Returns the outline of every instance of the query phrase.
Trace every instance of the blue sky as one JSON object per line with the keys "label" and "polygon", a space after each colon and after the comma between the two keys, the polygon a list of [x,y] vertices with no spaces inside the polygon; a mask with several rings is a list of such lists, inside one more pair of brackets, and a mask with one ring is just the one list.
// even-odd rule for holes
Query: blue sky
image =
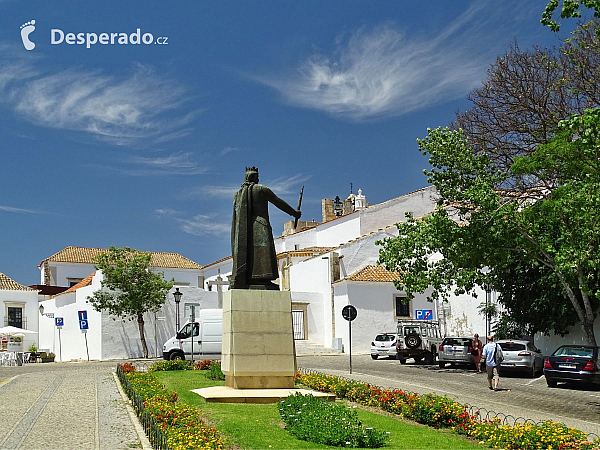
{"label": "blue sky", "polygon": [[[321,198],[345,197],[361,188],[372,205],[425,186],[426,159],[417,150],[416,139],[426,136],[426,129],[449,124],[458,110],[468,109],[467,93],[482,83],[489,65],[515,41],[524,49],[534,44],[557,45],[559,38],[538,23],[545,1],[372,2],[360,1],[200,1],[56,2],[0,0],[0,237],[0,271],[24,284],[39,283],[38,263],[67,246],[106,247],[114,245],[154,251],[177,252],[203,265],[230,254],[229,234],[233,194],[241,184],[246,164],[260,167],[261,181],[294,206],[304,184],[303,220],[321,220]],[[117,44],[83,44],[51,43],[52,33],[118,33],[134,34],[139,27],[141,36],[151,32],[153,39],[168,37],[165,44]],[[275,234],[280,233],[287,216],[272,207],[271,218]],[[34,29],[26,36],[36,47],[27,51],[22,41],[22,26],[35,19]]]}

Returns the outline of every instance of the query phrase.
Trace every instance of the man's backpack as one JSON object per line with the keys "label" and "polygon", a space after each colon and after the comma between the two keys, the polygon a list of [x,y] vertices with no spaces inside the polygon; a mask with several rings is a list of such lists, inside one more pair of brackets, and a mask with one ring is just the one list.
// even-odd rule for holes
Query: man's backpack
{"label": "man's backpack", "polygon": [[504,356],[500,347],[497,343],[496,345],[495,352],[495,360],[497,364],[499,364],[504,361]]}

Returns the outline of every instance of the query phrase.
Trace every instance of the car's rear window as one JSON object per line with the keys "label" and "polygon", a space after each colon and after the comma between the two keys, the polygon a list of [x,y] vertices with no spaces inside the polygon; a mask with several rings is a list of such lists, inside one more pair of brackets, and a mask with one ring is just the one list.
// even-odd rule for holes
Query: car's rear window
{"label": "car's rear window", "polygon": [[576,357],[593,358],[593,349],[589,348],[575,347],[561,347],[555,351],[554,356],[567,356]]}
{"label": "car's rear window", "polygon": [[503,351],[521,351],[526,349],[526,345],[525,344],[517,343],[512,343],[509,342],[505,343],[499,343],[500,346]]}
{"label": "car's rear window", "polygon": [[411,327],[404,327],[404,336],[406,336],[410,334],[420,334],[420,327],[416,326],[415,327],[409,326]]}
{"label": "car's rear window", "polygon": [[395,340],[395,335],[377,335],[375,339],[377,341],[391,341]]}
{"label": "car's rear window", "polygon": [[442,344],[442,345],[461,346],[470,346],[472,342],[473,341],[469,338],[445,338]]}

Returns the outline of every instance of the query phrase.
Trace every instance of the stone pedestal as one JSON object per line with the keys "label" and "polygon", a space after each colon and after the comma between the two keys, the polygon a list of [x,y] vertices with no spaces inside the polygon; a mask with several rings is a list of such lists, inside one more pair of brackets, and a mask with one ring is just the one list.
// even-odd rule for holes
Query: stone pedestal
{"label": "stone pedestal", "polygon": [[234,290],[224,293],[223,310],[222,370],[226,378],[226,386],[237,389],[290,389],[294,387],[294,377],[296,373],[296,363],[292,322],[290,291],[256,290]]}

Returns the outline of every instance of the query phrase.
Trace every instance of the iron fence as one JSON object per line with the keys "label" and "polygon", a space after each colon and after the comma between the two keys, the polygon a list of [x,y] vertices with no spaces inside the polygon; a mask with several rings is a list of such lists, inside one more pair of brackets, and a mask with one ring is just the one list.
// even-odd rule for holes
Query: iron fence
{"label": "iron fence", "polygon": [[[155,419],[145,409],[143,401],[138,395],[130,384],[120,366],[118,364],[116,372],[121,384],[130,400],[135,411],[153,448],[157,450],[170,450],[167,443],[167,439],[165,435],[158,425]],[[149,362],[148,367],[152,364]]]}
{"label": "iron fence", "polygon": [[[478,422],[482,422],[486,420],[490,421],[498,418],[503,426],[507,425],[512,426],[525,424],[542,425],[544,421],[536,421],[526,418],[489,410],[485,408],[467,404],[465,404],[467,410],[470,415],[475,418]],[[304,369],[300,368],[299,372],[303,374],[314,374],[325,375],[321,372],[309,369]],[[600,438],[596,433],[588,433],[586,438],[590,441]],[[398,387],[383,387],[370,384],[375,388],[383,390],[396,390]],[[358,380],[352,379],[340,376],[336,376],[336,377],[349,382],[361,382]],[[418,394],[408,392],[411,394],[420,395]]]}

